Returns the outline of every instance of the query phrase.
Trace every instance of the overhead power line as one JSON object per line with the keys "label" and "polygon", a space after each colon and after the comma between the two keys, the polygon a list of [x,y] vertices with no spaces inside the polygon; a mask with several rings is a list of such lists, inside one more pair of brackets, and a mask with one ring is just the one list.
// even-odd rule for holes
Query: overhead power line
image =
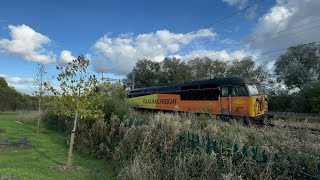
{"label": "overhead power line", "polygon": [[142,56],[139,57],[142,58],[151,54],[164,48],[168,47],[168,46],[180,41],[194,34],[203,29],[206,29],[211,27],[216,24],[221,22],[232,17],[245,11],[248,9],[249,9],[256,5],[261,3],[266,0],[260,0],[240,10],[233,13],[218,20],[213,23],[203,27],[185,35],[180,38],[169,43],[165,45],[160,45],[160,47],[148,53],[142,55]]}
{"label": "overhead power line", "polygon": [[[281,36],[271,39],[270,38],[267,42],[278,39],[289,36],[297,34],[302,32],[307,31],[318,28],[320,27],[320,25],[318,26],[316,26],[306,29],[295,32]],[[261,44],[263,44],[262,42]]]}
{"label": "overhead power line", "polygon": [[[264,55],[273,53],[287,50],[291,48],[292,47],[286,47],[288,48],[284,48],[270,51],[259,54],[260,55]],[[305,45],[308,45],[314,43],[320,43],[320,41],[313,41],[315,42],[305,43]],[[249,57],[250,57],[250,55],[248,56],[244,56],[240,58],[237,59],[243,59]],[[207,57],[209,56],[205,56],[203,57]]]}
{"label": "overhead power line", "polygon": [[[245,11],[261,3],[266,0],[261,0],[259,1],[258,1],[249,5],[244,8],[229,15],[219,19],[213,23],[205,26],[187,34],[178,39],[175,40],[165,45],[160,45],[160,47],[148,53],[144,54],[136,59],[141,59],[153,53],[169,46],[186,38],[194,34],[203,29],[206,29],[211,27],[216,24],[221,22],[232,17]],[[134,61],[129,61],[132,62],[136,62]]]}
{"label": "overhead power line", "polygon": [[[197,30],[187,34],[178,39],[171,42],[165,45],[160,45],[160,47],[152,51],[141,56],[139,57],[142,58],[155,52],[167,47],[192,35],[198,32],[199,30],[206,29],[216,24],[232,17],[233,16],[238,14],[266,0],[261,0],[248,6],[240,10],[220,19],[213,23],[203,27]],[[309,22],[292,27],[273,33],[267,33],[262,35],[262,34],[255,38],[244,42],[232,45],[230,46],[238,46],[244,44],[249,44],[249,42],[253,42],[259,39],[263,39],[271,36],[296,29],[313,23],[320,22],[320,19]],[[266,41],[262,43],[252,43],[255,44],[263,44],[266,42],[272,41],[278,39],[296,34],[306,31],[314,29],[319,28],[320,26],[316,26],[306,29],[305,29],[281,36],[275,38],[269,39]],[[285,48],[262,53],[259,55],[263,55],[272,53],[280,51],[286,50],[290,47],[286,48]],[[318,44],[319,41],[314,42]]]}
{"label": "overhead power line", "polygon": [[[272,36],[286,31],[292,30],[297,28],[302,27],[306,25],[311,24],[316,22],[320,22],[320,20],[316,20],[314,21],[289,28],[273,33],[269,33],[264,36],[259,36],[258,38],[252,39],[252,40],[240,43],[229,46],[229,47],[238,46],[244,44],[248,44],[249,42],[253,42],[257,40],[258,39],[263,39],[263,38]],[[253,43],[253,45],[256,44],[261,44],[261,45],[274,40],[286,37],[297,34],[303,32],[315,29],[320,27],[320,25],[316,26],[305,29],[298,31],[274,38],[270,39],[266,39],[268,40],[262,43]],[[263,55],[272,53],[280,51],[286,50],[290,47],[286,48],[285,48],[268,52],[262,53],[259,55]],[[320,42],[320,41],[316,41],[313,43],[317,43]],[[242,58],[249,57],[247,56],[246,56]],[[222,48],[221,50],[223,50]],[[206,57],[205,55],[204,57]],[[209,57],[208,55],[207,57]]]}
{"label": "overhead power line", "polygon": [[[278,39],[286,37],[297,34],[303,32],[315,29],[320,27],[320,25],[319,25],[317,26],[316,26],[309,28],[298,31],[288,34],[281,36],[271,39],[267,39],[267,41],[265,41],[262,43],[253,43],[250,45],[262,45],[267,43],[265,42],[270,42],[275,40]],[[244,44],[247,44],[248,42],[245,43],[240,43],[229,46],[230,47],[236,46]],[[282,31],[277,32],[272,34],[270,34],[267,36],[266,37],[268,37],[268,36],[277,34],[280,32],[284,32]],[[257,39],[252,39],[254,40],[249,41],[249,42],[253,42]],[[224,50],[222,49],[218,50],[216,51],[219,51]],[[266,53],[261,53],[263,54],[259,54],[262,55]],[[260,39],[262,38],[257,38]],[[299,27],[301,27],[300,25]],[[318,42],[317,40],[316,42]],[[204,57],[206,57],[205,55]]]}
{"label": "overhead power line", "polygon": [[[263,53],[259,54],[262,55],[273,53],[282,51],[290,49],[292,47],[286,47],[288,48],[284,48],[276,50],[270,51]],[[319,43],[320,41],[316,41],[314,42],[307,43],[304,45],[308,45],[314,43]]]}
{"label": "overhead power line", "polygon": [[[248,42],[253,42],[259,39],[263,39],[267,37],[268,37],[278,34],[288,31],[292,31],[291,30],[299,28],[307,25],[312,24],[316,22],[320,22],[320,19],[313,21],[307,23],[301,24],[297,26],[290,27],[286,29],[279,31],[278,31],[274,33],[269,33],[261,34],[258,36],[257,36],[254,38],[241,43],[235,45],[240,45],[250,43]],[[233,44],[232,46],[234,46]]]}
{"label": "overhead power line", "polygon": [[[314,21],[302,24],[285,29],[274,33],[270,33],[262,34],[253,39],[251,39],[247,41],[234,44],[228,46],[228,48],[236,46],[240,46],[245,44],[249,44],[250,42],[254,42],[260,39],[262,39],[279,34],[284,32],[289,31],[305,26],[316,22],[320,22],[320,19]],[[275,37],[277,38],[270,39],[266,39],[266,41],[262,43],[253,43],[250,45],[259,44],[265,44],[263,43],[278,39],[292,35],[317,28],[319,28],[320,26],[315,26],[307,29],[305,29],[281,36]],[[224,49],[219,49],[222,50]],[[262,36],[263,35],[265,36]]]}

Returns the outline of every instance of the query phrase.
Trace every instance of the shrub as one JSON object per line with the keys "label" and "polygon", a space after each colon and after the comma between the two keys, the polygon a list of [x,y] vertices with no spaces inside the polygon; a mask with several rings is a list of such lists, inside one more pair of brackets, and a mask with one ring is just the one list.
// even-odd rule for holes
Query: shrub
{"label": "shrub", "polygon": [[110,97],[105,96],[103,99],[103,105],[102,109],[104,114],[104,118],[107,120],[109,120],[110,119],[112,114],[116,115],[116,116],[122,120],[126,117],[128,117],[132,110],[131,109],[127,100],[118,96],[108,96]]}
{"label": "shrub", "polygon": [[59,131],[60,132],[65,133],[70,132],[71,129],[73,124],[73,119],[70,117],[59,116],[54,113],[53,112],[51,109],[45,110],[42,116],[42,121],[47,128]]}

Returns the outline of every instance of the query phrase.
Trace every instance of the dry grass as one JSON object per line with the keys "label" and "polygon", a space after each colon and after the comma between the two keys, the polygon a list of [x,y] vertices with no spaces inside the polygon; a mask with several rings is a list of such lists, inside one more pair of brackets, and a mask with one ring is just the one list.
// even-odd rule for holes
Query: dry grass
{"label": "dry grass", "polygon": [[[190,115],[164,114],[159,113],[153,116],[148,117],[142,125],[130,127],[126,126],[125,121],[121,124],[120,133],[123,137],[113,152],[113,159],[118,162],[121,169],[119,177],[125,177],[129,179],[188,179],[193,178],[208,179],[215,177],[222,179],[257,178],[262,179],[283,178],[289,175],[293,176],[290,171],[299,171],[298,165],[289,170],[290,163],[284,159],[281,163],[270,161],[264,164],[246,158],[235,161],[233,155],[222,157],[215,153],[207,154],[204,149],[198,148],[196,151],[191,149],[179,149],[179,142],[178,135],[184,132],[191,132],[203,135],[208,135],[212,138],[233,144],[246,145],[255,145],[271,154],[277,153],[284,156],[289,155],[298,161],[298,157],[306,157],[308,165],[311,167],[309,173],[317,173],[316,164],[319,160],[320,154],[320,137],[304,131],[300,132],[295,132],[281,128],[264,128],[246,127],[237,123],[228,123],[219,121],[212,117],[198,117]],[[282,124],[280,120],[276,125]],[[162,128],[159,128],[159,124],[162,124]]]}
{"label": "dry grass", "polygon": [[[305,173],[315,176],[318,172],[317,163],[320,163],[320,136],[313,134],[305,129],[292,130],[287,128],[282,128],[288,121],[278,120],[274,121],[275,127],[270,127],[260,128],[245,126],[235,121],[227,122],[222,121],[213,116],[186,114],[142,114],[136,113],[126,120],[121,120],[114,115],[106,122],[102,117],[89,126],[82,123],[79,127],[78,131],[76,148],[82,152],[87,152],[101,158],[111,159],[117,165],[119,179],[213,179],[257,179],[272,179],[305,178],[303,177],[297,177],[303,172],[300,163],[300,157],[303,157],[308,168]],[[252,153],[248,157],[240,156],[234,152],[228,155],[222,153],[221,151],[208,153],[205,146],[197,146],[195,149],[190,146],[185,146],[180,140],[178,136],[185,132],[196,133],[202,138],[207,136],[218,141],[222,140],[225,144],[230,144],[232,148],[235,143],[241,148],[245,145],[251,150],[253,145],[258,146],[258,156],[261,157],[261,153],[265,150],[269,157],[268,163],[262,163],[261,158],[256,160],[252,159]],[[291,125],[302,127],[317,127],[320,125],[313,122],[300,122],[294,121]],[[273,160],[275,154],[280,155],[280,161]],[[286,159],[288,155],[291,159],[290,162]]]}
{"label": "dry grass", "polygon": [[37,119],[39,116],[39,112],[37,111],[20,111],[22,112],[17,112],[17,121],[24,123],[32,124],[36,124],[37,120]]}

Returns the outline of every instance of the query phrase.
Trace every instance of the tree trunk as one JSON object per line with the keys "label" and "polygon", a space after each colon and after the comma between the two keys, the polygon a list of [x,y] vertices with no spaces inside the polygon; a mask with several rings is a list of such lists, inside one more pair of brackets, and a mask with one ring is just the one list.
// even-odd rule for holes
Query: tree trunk
{"label": "tree trunk", "polygon": [[77,123],[78,113],[78,109],[75,114],[74,124],[71,134],[69,149],[68,154],[68,159],[67,166],[70,167],[71,167],[72,163],[73,147],[74,142],[75,134]]}
{"label": "tree trunk", "polygon": [[38,113],[40,114],[38,114],[37,129],[37,133],[40,133],[40,127],[41,113],[41,98],[39,95],[39,102],[38,100],[39,105],[38,103],[39,108],[38,106]]}

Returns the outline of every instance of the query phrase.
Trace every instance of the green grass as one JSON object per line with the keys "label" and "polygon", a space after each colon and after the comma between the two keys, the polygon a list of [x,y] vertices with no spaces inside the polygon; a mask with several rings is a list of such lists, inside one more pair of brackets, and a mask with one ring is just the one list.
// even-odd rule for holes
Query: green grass
{"label": "green grass", "polygon": [[[114,174],[110,165],[106,161],[100,160],[85,156],[75,152],[73,158],[74,167],[71,169],[66,169],[65,166],[67,158],[67,154],[68,146],[66,137],[63,136],[51,130],[45,130],[38,135],[35,131],[35,127],[29,124],[25,124],[17,122],[15,114],[0,114],[0,129],[7,131],[0,134],[0,138],[8,138],[11,143],[10,148],[4,150],[0,150],[0,180],[5,179],[83,179],[110,179],[114,178]],[[20,149],[15,144],[20,137],[28,137],[29,141],[29,147],[26,149]]]}

